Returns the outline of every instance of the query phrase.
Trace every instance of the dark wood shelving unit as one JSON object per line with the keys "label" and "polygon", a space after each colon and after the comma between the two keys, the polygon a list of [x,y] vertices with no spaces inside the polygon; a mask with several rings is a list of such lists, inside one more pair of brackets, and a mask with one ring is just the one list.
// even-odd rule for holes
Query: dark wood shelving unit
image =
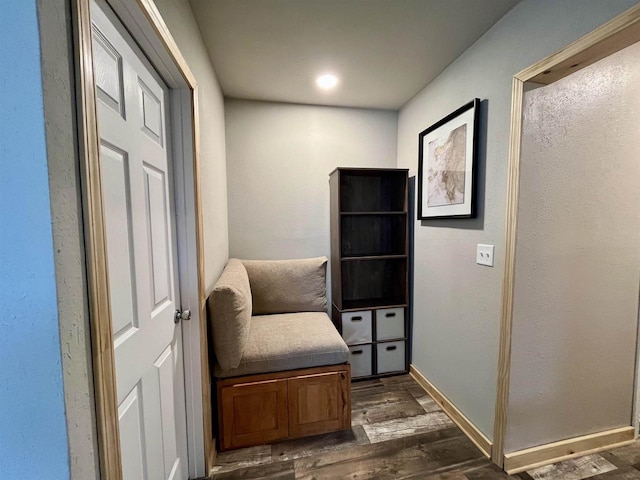
{"label": "dark wood shelving unit", "polygon": [[403,215],[407,213],[406,211],[372,211],[368,212],[364,211],[366,212],[340,212],[341,217],[342,216],[352,216],[373,215]]}
{"label": "dark wood shelving unit", "polygon": [[340,261],[353,261],[374,260],[380,260],[399,259],[403,259],[407,257],[407,255],[364,255],[362,256],[356,256],[342,257]]}
{"label": "dark wood shelving unit", "polygon": [[410,340],[408,306],[409,244],[408,221],[408,169],[377,169],[339,168],[330,173],[331,213],[332,319],[351,350],[352,378],[372,378],[407,372]]}

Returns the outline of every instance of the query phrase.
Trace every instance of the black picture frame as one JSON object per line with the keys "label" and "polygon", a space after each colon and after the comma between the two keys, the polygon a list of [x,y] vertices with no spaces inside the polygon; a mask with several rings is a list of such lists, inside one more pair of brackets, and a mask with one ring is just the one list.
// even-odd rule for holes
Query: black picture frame
{"label": "black picture frame", "polygon": [[[480,109],[480,99],[476,98],[464,105],[421,132],[418,137],[419,147],[418,188],[417,215],[417,220],[449,219],[454,218],[476,218],[476,203],[478,139]],[[456,171],[442,170],[434,170],[429,162],[435,163],[433,152],[428,148],[425,156],[425,143],[432,149],[439,148],[449,149],[449,158],[457,157],[456,153],[460,153],[461,145],[451,140],[451,135],[462,126],[471,123],[471,128],[465,127],[463,137],[459,134],[455,134],[457,139],[464,138],[465,172]],[[471,140],[467,137],[469,130],[472,135]],[[431,181],[424,176],[431,174]],[[463,188],[459,189],[461,177]],[[451,147],[452,142],[455,146]],[[429,205],[430,200],[433,204]]]}

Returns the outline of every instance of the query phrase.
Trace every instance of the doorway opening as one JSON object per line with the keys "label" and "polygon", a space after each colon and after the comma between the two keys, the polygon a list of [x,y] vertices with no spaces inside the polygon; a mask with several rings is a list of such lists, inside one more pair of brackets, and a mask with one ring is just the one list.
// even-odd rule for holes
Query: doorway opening
{"label": "doorway opening", "polygon": [[[157,145],[165,145],[173,182],[161,182],[162,172],[146,158],[137,171],[147,178],[135,187],[149,198],[173,194],[175,213],[175,239],[177,263],[174,298],[181,298],[177,310],[191,310],[191,319],[181,323],[184,370],[185,407],[188,474],[193,478],[206,475],[215,461],[215,442],[213,436],[204,289],[202,223],[200,196],[199,127],[196,82],[152,0],[113,0],[97,3],[87,0],[77,0],[73,3],[78,120],[88,285],[89,290],[93,367],[101,476],[113,480],[121,479],[123,474],[123,443],[120,437],[123,401],[118,401],[116,362],[118,348],[139,326],[140,318],[123,321],[111,299],[123,299],[109,279],[119,275],[109,257],[109,241],[119,237],[111,232],[109,215],[121,207],[122,195],[108,199],[108,183],[136,172],[123,164],[134,158],[120,147],[102,138],[98,122],[107,123],[98,112],[104,107],[126,119],[123,73],[118,71],[126,62],[126,58],[111,45],[110,39],[97,37],[94,26],[97,10],[112,12],[114,21],[121,23],[125,32],[156,72],[160,83],[166,84],[166,95],[150,87],[151,80],[132,81],[138,92],[129,108],[140,108],[143,134]],[[170,236],[159,235],[156,245],[162,247],[164,238],[166,246],[145,259],[142,252],[136,257],[156,266],[156,273],[163,271],[162,251],[169,252]],[[158,275],[153,296],[157,308],[167,305],[167,298],[162,298],[162,289],[171,285],[170,267],[167,276]],[[107,78],[101,89],[97,75],[98,55],[114,76]],[[162,233],[164,223],[153,220],[147,229]],[[134,244],[135,235],[124,235],[119,238]],[[171,136],[171,143],[164,142],[165,133]],[[112,162],[102,162],[112,152]],[[140,204],[139,212],[150,209]],[[135,395],[123,400],[136,401]],[[163,211],[160,207],[158,219],[162,219]],[[117,309],[127,304],[119,301]]]}
{"label": "doorway opening", "polygon": [[[538,238],[538,243],[529,249],[519,236],[532,226],[536,217],[527,216],[525,199],[530,205],[536,202],[538,220],[545,224],[544,212],[550,217],[559,211],[556,207],[546,210],[541,199],[547,189],[551,189],[559,179],[567,185],[566,191],[572,190],[583,178],[558,179],[558,173],[545,177],[544,167],[536,171],[523,160],[524,146],[531,153],[531,146],[537,142],[528,142],[528,134],[537,135],[529,129],[525,133],[524,128],[535,113],[535,109],[544,105],[543,89],[530,91],[537,86],[563,85],[571,74],[583,75],[588,67],[601,60],[608,61],[609,57],[640,41],[640,7],[634,7],[558,52],[519,73],[514,77],[512,106],[507,206],[507,227],[497,397],[492,460],[510,473],[516,473],[538,465],[542,465],[633,440],[634,432],[631,411],[635,409],[629,397],[629,422],[617,419],[604,428],[597,426],[579,436],[567,434],[561,441],[539,441],[537,446],[506,444],[508,416],[511,387],[515,386],[511,377],[514,372],[522,376],[520,353],[524,352],[515,329],[523,322],[523,301],[518,302],[518,282],[528,273],[521,268],[516,271],[516,262],[526,266],[526,262],[522,256],[539,248],[543,242],[549,243],[550,237]],[[635,302],[636,315],[626,316],[623,336],[631,336],[625,344],[626,369],[624,391],[633,396],[634,392],[637,326],[637,288],[636,284]],[[568,262],[571,254],[569,247],[564,255],[555,255],[554,259],[536,264],[536,268],[543,271],[547,265],[557,266]],[[538,187],[539,195],[534,201],[529,190],[530,184],[523,184],[523,180],[531,180],[531,171],[541,175]],[[562,131],[564,122],[569,120],[571,108],[566,105],[555,127]],[[538,138],[540,147],[549,146],[549,139],[543,134]],[[568,163],[560,162],[561,171],[571,172]],[[562,364],[576,363],[574,358],[562,360]],[[583,94],[588,105],[589,89],[585,88]],[[557,97],[552,103],[551,108],[560,107]],[[591,100],[597,102],[595,92],[591,92]],[[580,329],[573,329],[573,335],[580,335]],[[613,82],[613,78],[603,78],[603,82]],[[550,110],[545,120],[550,120],[553,114]],[[566,127],[567,133],[574,127],[573,123]],[[563,367],[557,366],[553,371],[560,372]],[[567,353],[571,342],[565,343]],[[550,331],[541,327],[538,332]],[[585,164],[578,164],[577,172]],[[563,386],[558,385],[556,390],[562,390]],[[567,205],[573,203],[567,198]],[[546,313],[538,311],[539,316]]]}

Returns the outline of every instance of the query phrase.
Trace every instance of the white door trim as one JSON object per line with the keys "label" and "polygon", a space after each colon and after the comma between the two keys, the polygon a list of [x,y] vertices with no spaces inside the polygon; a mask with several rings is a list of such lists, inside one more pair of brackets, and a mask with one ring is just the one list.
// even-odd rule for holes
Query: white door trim
{"label": "white door trim", "polygon": [[[171,90],[171,121],[173,140],[173,169],[174,173],[180,288],[182,307],[192,310],[192,321],[183,323],[183,338],[186,394],[189,476],[194,478],[206,475],[215,462],[215,442],[213,438],[210,382],[206,322],[201,200],[200,191],[199,130],[196,81],[152,0],[108,0],[109,4]],[[90,0],[74,0],[74,38],[77,73],[77,102],[86,251],[92,337],[92,349],[101,475],[104,479],[121,480],[121,473],[111,325],[100,173],[98,159],[99,144],[92,59]]]}

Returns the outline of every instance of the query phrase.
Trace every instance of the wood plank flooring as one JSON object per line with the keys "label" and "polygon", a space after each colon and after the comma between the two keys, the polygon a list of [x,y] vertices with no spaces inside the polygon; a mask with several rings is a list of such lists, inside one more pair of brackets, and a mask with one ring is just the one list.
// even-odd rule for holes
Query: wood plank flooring
{"label": "wood plank flooring", "polygon": [[352,384],[352,430],[220,453],[211,480],[228,479],[299,480],[352,479],[500,480],[508,479],[525,480],[640,480],[640,443],[539,468],[513,476],[508,476],[489,461],[411,377],[405,375]]}

